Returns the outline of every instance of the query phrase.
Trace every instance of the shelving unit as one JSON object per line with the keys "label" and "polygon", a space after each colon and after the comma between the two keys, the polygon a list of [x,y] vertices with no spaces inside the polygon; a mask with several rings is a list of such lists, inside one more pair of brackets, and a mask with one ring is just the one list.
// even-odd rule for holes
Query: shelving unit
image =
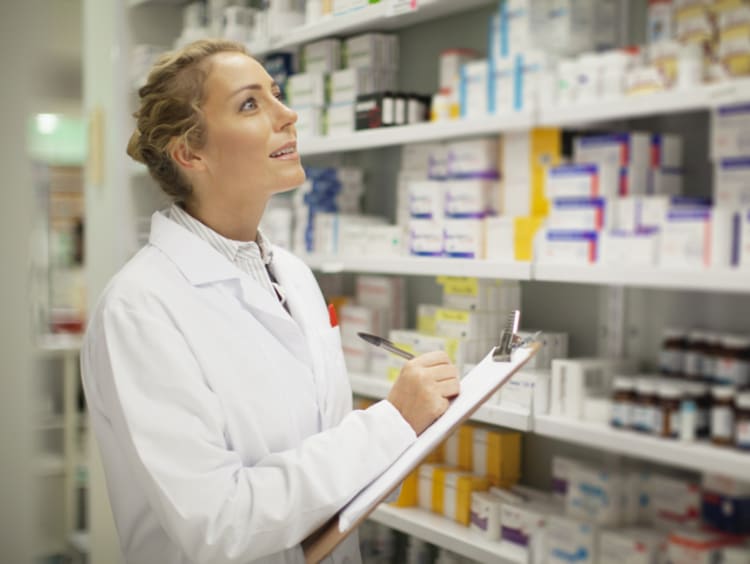
{"label": "shelving unit", "polygon": [[496,541],[489,541],[468,528],[445,518],[417,508],[396,508],[382,503],[371,515],[369,519],[436,545],[445,547],[466,557],[488,564],[525,564],[527,560],[527,554],[520,548]]}
{"label": "shelving unit", "polygon": [[606,425],[579,421],[546,415],[534,418],[534,429],[537,434],[607,451],[697,471],[714,472],[744,480],[750,475],[750,454],[727,448],[716,447],[706,443],[688,443],[644,435],[633,432],[614,429]]}
{"label": "shelving unit", "polygon": [[452,275],[459,276],[470,276],[480,278],[502,278],[518,280],[531,280],[531,263],[517,262],[501,262],[467,259],[419,257],[406,256],[402,257],[391,257],[382,259],[370,257],[366,258],[316,255],[307,255],[302,257],[311,268],[325,273],[350,272],[427,276]]}
{"label": "shelving unit", "polygon": [[[478,409],[471,418],[472,421],[523,431],[532,431],[532,416],[527,412],[489,404],[485,404]],[[386,398],[393,383],[374,376],[351,373],[350,378],[352,389],[355,394],[376,399],[382,399]]]}

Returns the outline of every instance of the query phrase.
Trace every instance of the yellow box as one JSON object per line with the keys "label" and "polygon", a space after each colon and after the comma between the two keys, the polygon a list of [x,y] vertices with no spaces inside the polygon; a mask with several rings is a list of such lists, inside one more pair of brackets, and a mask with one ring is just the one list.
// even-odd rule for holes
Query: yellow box
{"label": "yellow box", "polygon": [[472,471],[473,427],[470,425],[462,425],[447,438],[445,442],[445,463],[463,470]]}
{"label": "yellow box", "polygon": [[397,507],[413,507],[417,505],[419,474],[419,466],[406,477],[401,486],[401,490],[399,496],[396,501],[395,501],[390,504]]}
{"label": "yellow box", "polygon": [[548,167],[560,164],[562,156],[562,131],[557,128],[537,128],[531,131],[531,160],[530,164],[531,180],[531,213],[535,216],[546,216],[549,212],[549,201],[546,195],[546,171]]}
{"label": "yellow box", "polygon": [[519,261],[531,261],[533,258],[533,244],[534,238],[538,230],[543,226],[544,218],[539,216],[529,216],[525,217],[516,217],[514,220],[515,242],[515,250],[514,248],[515,259]]}
{"label": "yellow box", "polygon": [[424,458],[423,463],[443,463],[445,459],[445,447],[446,441],[443,441]]}
{"label": "yellow box", "polygon": [[521,434],[517,432],[501,430],[492,430],[478,427],[474,429],[473,438],[473,470],[475,474],[486,476],[493,486],[509,487],[519,480],[521,473]]}
{"label": "yellow box", "polygon": [[444,477],[443,511],[443,515],[460,523],[466,526],[470,524],[471,496],[472,492],[479,491],[485,491],[490,487],[487,478],[468,473],[460,472],[447,472]]}
{"label": "yellow box", "polygon": [[[445,478],[447,473],[456,470],[452,470],[448,467],[442,467],[438,466],[433,469],[432,474],[432,502],[431,507],[432,511],[439,514],[443,514],[444,506]],[[421,499],[421,492],[420,494],[420,501]]]}
{"label": "yellow box", "polygon": [[437,464],[423,464],[418,467],[417,502],[420,508],[427,510],[433,510],[434,502],[434,482],[436,472],[440,469],[444,469],[444,466]]}

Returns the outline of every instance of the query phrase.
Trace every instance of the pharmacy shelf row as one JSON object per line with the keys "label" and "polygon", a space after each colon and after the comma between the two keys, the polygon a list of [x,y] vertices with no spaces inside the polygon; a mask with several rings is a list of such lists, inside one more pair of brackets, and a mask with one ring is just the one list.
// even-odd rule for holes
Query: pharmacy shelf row
{"label": "pharmacy shelf row", "polygon": [[[370,4],[343,14],[324,17],[320,21],[295,28],[280,36],[248,44],[248,50],[255,56],[263,56],[272,52],[290,50],[310,42],[329,37],[347,36],[362,32],[381,31],[391,31],[470,10],[494,3],[497,0],[462,0],[458,3],[454,0],[422,0],[413,3],[415,7],[410,8],[408,3],[402,1],[382,0],[375,4]],[[186,5],[189,0],[129,0],[130,7],[152,4]]]}
{"label": "pharmacy shelf row", "polygon": [[422,142],[430,142],[448,139],[504,133],[540,127],[572,127],[659,115],[708,110],[721,106],[738,104],[750,101],[750,79],[739,79],[722,83],[698,86],[684,91],[672,91],[623,97],[615,100],[591,102],[545,109],[534,112],[515,112],[478,118],[443,121],[358,131],[347,135],[301,138],[299,142],[300,155],[307,156],[354,151]]}
{"label": "pharmacy shelf row", "polygon": [[302,257],[311,269],[326,273],[349,272],[425,276],[464,276],[495,279],[530,280],[637,287],[734,293],[750,293],[750,271],[743,271],[726,269],[680,270],[653,267],[560,265],[525,262],[505,262],[474,259],[465,259],[414,257],[409,256],[390,258],[369,257],[365,259],[311,254]]}
{"label": "pharmacy shelf row", "polygon": [[[634,432],[614,429],[606,425],[546,415],[535,416],[495,405],[484,404],[470,420],[522,431],[631,457],[702,472],[715,472],[738,478],[746,478],[750,473],[750,454],[701,442],[689,443],[649,436]],[[376,399],[386,398],[392,384],[380,377],[359,374],[349,374],[354,394]]]}
{"label": "pharmacy shelf row", "polygon": [[521,564],[527,562],[527,553],[518,547],[497,541],[489,541],[467,527],[443,517],[418,508],[397,508],[382,503],[370,516],[371,520],[438,546],[446,548],[465,557],[487,564]]}

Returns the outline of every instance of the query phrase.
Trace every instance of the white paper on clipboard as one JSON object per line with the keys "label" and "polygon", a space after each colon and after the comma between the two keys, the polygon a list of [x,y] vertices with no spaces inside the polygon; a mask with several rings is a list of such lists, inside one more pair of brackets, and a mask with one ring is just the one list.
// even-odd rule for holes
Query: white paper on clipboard
{"label": "white paper on clipboard", "polygon": [[420,461],[444,440],[448,432],[482,402],[484,398],[513,374],[518,366],[524,363],[533,353],[532,348],[521,348],[514,351],[510,362],[497,362],[492,359],[492,351],[468,374],[461,381],[461,389],[460,393],[443,415],[421,434],[415,442],[382,474],[350,501],[339,514],[338,526],[341,533],[345,533],[375,506],[382,499],[383,495],[396,487]]}

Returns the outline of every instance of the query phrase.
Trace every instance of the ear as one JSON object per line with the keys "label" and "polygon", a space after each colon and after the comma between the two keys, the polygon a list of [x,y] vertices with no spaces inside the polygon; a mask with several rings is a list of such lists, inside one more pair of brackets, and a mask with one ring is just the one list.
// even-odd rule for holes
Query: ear
{"label": "ear", "polygon": [[171,140],[169,147],[169,153],[174,162],[183,169],[190,171],[200,171],[205,170],[205,162],[199,152],[194,151],[190,148],[182,137],[176,137]]}

